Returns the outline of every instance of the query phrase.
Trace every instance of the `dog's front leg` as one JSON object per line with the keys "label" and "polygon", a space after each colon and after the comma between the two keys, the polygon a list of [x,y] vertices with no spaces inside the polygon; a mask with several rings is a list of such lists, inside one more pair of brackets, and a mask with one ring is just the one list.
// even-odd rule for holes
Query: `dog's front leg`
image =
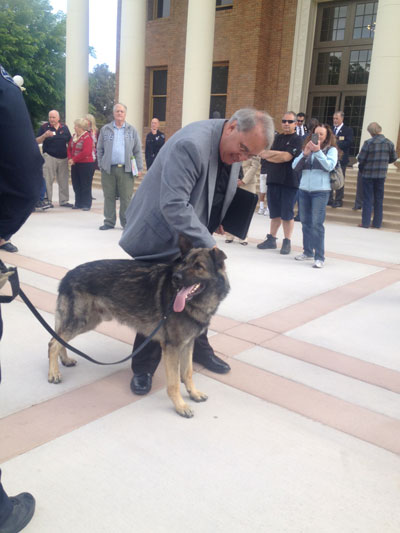
{"label": "dog's front leg", "polygon": [[206,401],[209,397],[204,393],[200,392],[195,386],[193,380],[193,368],[192,363],[193,355],[193,347],[194,343],[191,343],[191,345],[181,353],[181,360],[180,364],[181,380],[185,385],[186,389],[190,396],[194,401],[199,402]]}
{"label": "dog's front leg", "polygon": [[166,344],[167,345],[162,344],[162,352],[166,371],[167,383],[167,392],[174,405],[176,412],[182,416],[188,418],[192,417],[194,413],[184,401],[180,392],[180,381],[179,377],[180,365],[180,355],[176,347]]}

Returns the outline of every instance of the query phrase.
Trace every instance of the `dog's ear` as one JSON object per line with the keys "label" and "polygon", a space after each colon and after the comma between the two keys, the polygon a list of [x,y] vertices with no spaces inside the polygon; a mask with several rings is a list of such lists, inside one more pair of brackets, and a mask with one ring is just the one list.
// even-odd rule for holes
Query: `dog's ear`
{"label": "dog's ear", "polygon": [[184,256],[193,248],[193,244],[189,238],[182,234],[180,234],[179,237],[178,242],[179,246],[182,256]]}
{"label": "dog's ear", "polygon": [[218,248],[213,248],[210,253],[218,269],[223,268],[224,268],[224,260],[228,258],[227,257],[225,253],[221,250]]}

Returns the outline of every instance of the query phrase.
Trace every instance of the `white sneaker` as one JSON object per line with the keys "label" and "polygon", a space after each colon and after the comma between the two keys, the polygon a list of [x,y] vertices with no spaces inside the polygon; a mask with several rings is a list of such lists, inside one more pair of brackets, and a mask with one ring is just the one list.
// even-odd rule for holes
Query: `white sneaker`
{"label": "white sneaker", "polygon": [[261,208],[261,206],[257,212],[257,214],[262,215],[264,214],[264,208]]}
{"label": "white sneaker", "polygon": [[302,261],[313,260],[313,258],[312,256],[308,256],[303,253],[298,255],[293,258],[298,261]]}
{"label": "white sneaker", "polygon": [[320,260],[316,260],[313,265],[313,268],[317,268],[319,269],[324,267],[324,262]]}
{"label": "white sneaker", "polygon": [[265,208],[264,211],[264,216],[268,216],[269,215],[269,211],[268,208]]}

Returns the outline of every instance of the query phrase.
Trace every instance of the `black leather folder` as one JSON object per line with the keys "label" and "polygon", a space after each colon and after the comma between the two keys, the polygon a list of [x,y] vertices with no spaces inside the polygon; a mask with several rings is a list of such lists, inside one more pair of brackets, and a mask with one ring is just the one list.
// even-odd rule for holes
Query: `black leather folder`
{"label": "black leather folder", "polygon": [[221,223],[224,229],[224,230],[241,239],[245,239],[247,235],[249,228],[258,200],[258,196],[255,194],[238,187],[234,197]]}

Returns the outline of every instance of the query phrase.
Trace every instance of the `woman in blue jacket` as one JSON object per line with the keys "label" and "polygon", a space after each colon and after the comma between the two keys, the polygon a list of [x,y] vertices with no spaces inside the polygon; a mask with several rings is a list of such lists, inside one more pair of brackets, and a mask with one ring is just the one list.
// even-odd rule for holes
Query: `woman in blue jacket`
{"label": "woman in blue jacket", "polygon": [[313,268],[322,268],[324,264],[324,223],[326,212],[326,207],[331,189],[330,182],[330,173],[336,166],[338,159],[338,152],[336,139],[329,125],[322,124],[315,127],[313,131],[319,138],[318,144],[314,144],[311,140],[311,134],[307,137],[301,154],[293,161],[292,166],[301,176],[299,190],[300,219],[302,224],[303,238],[303,253],[294,258],[299,261],[314,260]]}

